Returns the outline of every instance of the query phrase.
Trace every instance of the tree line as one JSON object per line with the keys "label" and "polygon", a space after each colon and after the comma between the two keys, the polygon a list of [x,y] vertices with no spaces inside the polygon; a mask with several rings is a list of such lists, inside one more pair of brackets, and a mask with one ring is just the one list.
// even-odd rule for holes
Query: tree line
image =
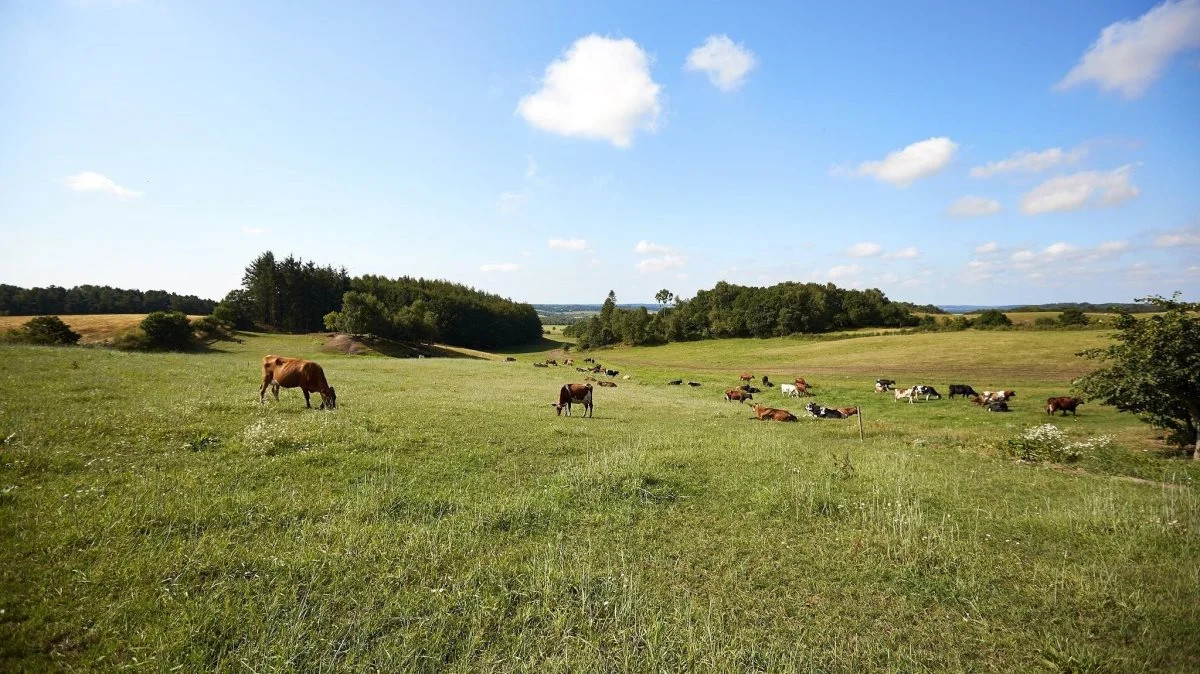
{"label": "tree line", "polygon": [[192,295],[182,295],[162,290],[141,290],[116,288],[108,286],[83,285],[66,288],[57,286],[26,288],[0,283],[0,315],[22,316],[72,314],[138,314],[159,311],[177,311],[193,315],[207,315],[213,311],[217,302]]}
{"label": "tree line", "polygon": [[819,333],[868,327],[905,327],[921,325],[921,319],[914,315],[910,305],[891,301],[878,289],[859,290],[845,289],[829,284],[787,282],[768,287],[740,286],[721,281],[712,290],[701,290],[691,300],[682,300],[665,289],[656,294],[656,300],[665,307],[652,315],[646,308],[619,309],[613,292],[609,293],[598,315],[570,326],[563,333],[579,339],[580,345],[586,348],[621,343],[631,345],[701,340],[711,338],[784,336],[799,333]]}
{"label": "tree line", "polygon": [[312,332],[324,329],[409,342],[437,342],[473,348],[492,348],[534,342],[541,337],[541,323],[533,307],[456,283],[404,276],[397,278],[367,275],[351,278],[344,268],[317,265],[291,256],[279,260],[269,251],[256,257],[246,268],[241,288],[230,292],[213,313],[217,319],[240,328],[262,327],[285,332]]}

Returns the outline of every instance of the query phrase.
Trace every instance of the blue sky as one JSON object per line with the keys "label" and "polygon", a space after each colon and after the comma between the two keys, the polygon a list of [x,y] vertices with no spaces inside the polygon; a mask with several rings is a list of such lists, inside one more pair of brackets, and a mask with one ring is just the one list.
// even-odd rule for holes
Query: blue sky
{"label": "blue sky", "polygon": [[263,249],[346,266],[351,272],[447,278],[530,302],[598,302],[613,288],[622,302],[647,301],[663,286],[685,297],[720,280],[757,285],[794,280],[880,288],[898,300],[973,304],[1057,301],[1125,301],[1149,293],[1200,292],[1200,2],[872,3],[725,5],[694,3],[353,3],[18,0],[0,5],[0,282],[24,285],[95,283],[221,296],[239,283],[244,264]]}

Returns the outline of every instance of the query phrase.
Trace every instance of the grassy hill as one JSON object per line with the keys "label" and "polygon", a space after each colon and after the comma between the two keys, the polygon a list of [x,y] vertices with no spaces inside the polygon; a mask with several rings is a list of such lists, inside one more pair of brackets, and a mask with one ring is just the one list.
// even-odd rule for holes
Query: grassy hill
{"label": "grassy hill", "polygon": [[[1199,663],[1200,588],[1192,571],[1200,566],[1200,469],[1163,449],[1153,429],[1110,409],[1085,404],[1078,417],[1052,420],[1074,440],[1112,436],[1071,466],[1022,464],[1000,449],[1004,440],[1046,421],[1044,397],[1065,392],[1084,364],[1070,354],[1103,341],[1104,332],[969,332],[840,339],[729,340],[594,352],[596,359],[634,378],[597,391],[595,419],[556,417],[549,405],[562,382],[581,380],[574,370],[530,367],[554,349],[456,359],[407,359],[329,354],[323,336],[246,335],[201,354],[134,354],[95,349],[0,346],[0,635],[0,670],[120,668],[479,671],[1030,670],[1195,671]],[[799,373],[815,383],[821,404],[863,406],[866,441],[860,443],[855,421],[756,422],[746,407],[720,398],[744,368],[780,380]],[[318,358],[339,395],[336,412],[306,411],[296,390],[258,404],[259,359],[268,352]],[[961,400],[900,404],[870,391],[875,377],[1018,389],[1013,414],[988,414]],[[771,391],[757,398],[799,412],[800,404]],[[699,388],[664,386],[678,375],[702,382]]]}
{"label": "grassy hill", "polygon": [[[81,335],[81,343],[93,343],[107,341],[136,328],[147,314],[94,314],[92,315],[63,315],[59,316],[70,328]],[[20,327],[32,318],[29,316],[0,316],[0,332]],[[189,316],[191,320],[200,316]]]}

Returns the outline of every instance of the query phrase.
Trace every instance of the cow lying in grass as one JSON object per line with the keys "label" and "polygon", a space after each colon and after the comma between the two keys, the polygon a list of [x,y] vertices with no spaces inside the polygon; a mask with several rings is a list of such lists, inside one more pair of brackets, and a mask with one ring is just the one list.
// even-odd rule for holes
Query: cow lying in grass
{"label": "cow lying in grass", "polygon": [[598,386],[605,387],[616,388],[617,386],[616,382],[606,381],[600,381]]}
{"label": "cow lying in grass", "polygon": [[752,407],[757,420],[770,420],[783,422],[792,421],[798,421],[797,417],[793,414],[785,410],[761,406],[756,404]]}
{"label": "cow lying in grass", "polygon": [[594,409],[592,393],[592,386],[588,384],[564,384],[559,391],[558,402],[551,405],[556,408],[557,414],[561,416],[564,407],[568,417],[572,416],[572,404],[582,404],[584,408],[584,416],[593,416]]}
{"label": "cow lying in grass", "polygon": [[1081,399],[1073,397],[1052,397],[1047,400],[1047,414],[1051,415],[1056,411],[1061,411],[1062,416],[1066,417],[1066,412],[1070,411],[1073,415],[1077,415],[1076,407],[1084,403]]}
{"label": "cow lying in grass", "polygon": [[818,418],[833,418],[837,419],[846,418],[858,414],[858,407],[836,408],[831,408],[820,406],[814,402],[810,402],[805,406],[805,410],[812,416]]}
{"label": "cow lying in grass", "polygon": [[999,391],[985,391],[980,395],[985,404],[995,402],[1006,402],[1007,400],[1016,396],[1016,392],[1012,390],[1003,390]]}
{"label": "cow lying in grass", "polygon": [[277,402],[279,388],[301,388],[307,408],[311,408],[310,393],[315,392],[321,394],[322,400],[319,409],[336,409],[336,394],[334,388],[329,386],[320,364],[302,359],[268,355],[262,361],[262,380],[260,390],[260,404],[264,402],[266,389],[269,385]]}

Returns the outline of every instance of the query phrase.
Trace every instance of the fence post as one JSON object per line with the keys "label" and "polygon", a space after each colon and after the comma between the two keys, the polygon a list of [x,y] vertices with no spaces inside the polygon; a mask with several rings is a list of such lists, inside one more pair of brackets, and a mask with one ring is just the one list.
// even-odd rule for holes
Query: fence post
{"label": "fence post", "polygon": [[860,405],[858,414],[856,415],[858,419],[858,426],[860,437],[860,442],[865,442],[863,430],[863,410]]}

